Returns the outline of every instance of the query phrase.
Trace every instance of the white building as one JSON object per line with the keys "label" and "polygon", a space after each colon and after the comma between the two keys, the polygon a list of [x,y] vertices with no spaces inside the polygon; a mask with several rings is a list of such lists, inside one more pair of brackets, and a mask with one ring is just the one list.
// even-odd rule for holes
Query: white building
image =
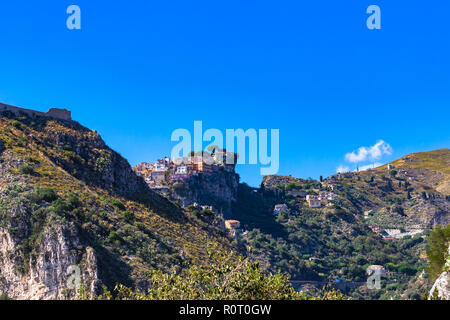
{"label": "white building", "polygon": [[309,200],[308,201],[309,207],[314,208],[319,208],[321,207],[321,203],[320,200],[316,199],[311,199]]}
{"label": "white building", "polygon": [[186,174],[187,172],[187,166],[178,166],[176,172],[178,174]]}

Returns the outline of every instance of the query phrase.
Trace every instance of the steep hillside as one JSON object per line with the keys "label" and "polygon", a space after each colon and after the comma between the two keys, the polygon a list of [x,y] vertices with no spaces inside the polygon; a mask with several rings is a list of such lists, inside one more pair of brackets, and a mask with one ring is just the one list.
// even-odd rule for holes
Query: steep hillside
{"label": "steep hillside", "polygon": [[[243,231],[239,239],[248,246],[250,255],[261,261],[266,268],[273,271],[279,268],[300,283],[308,280],[320,283],[333,282],[337,279],[352,284],[363,283],[367,279],[366,268],[372,264],[385,266],[391,276],[383,281],[386,290],[370,291],[364,290],[365,286],[350,290],[355,298],[418,298],[428,290],[431,284],[421,273],[426,265],[425,239],[430,229],[437,225],[446,225],[450,223],[450,204],[448,195],[443,192],[443,187],[448,179],[448,165],[450,154],[448,148],[430,152],[408,155],[388,165],[362,172],[340,174],[329,177],[323,181],[306,180],[288,176],[265,176],[260,188],[254,189],[243,184],[239,185],[237,201],[233,209],[233,218],[240,220]],[[311,208],[306,200],[306,195],[317,196],[322,192],[332,193],[332,200],[321,200],[320,208]],[[284,204],[288,209],[274,214],[276,204]]]}
{"label": "steep hillside", "polygon": [[390,164],[358,173],[348,173],[329,177],[326,182],[334,181],[339,187],[337,194],[342,195],[342,205],[352,208],[355,212],[362,213],[367,210],[384,211],[396,213],[409,218],[412,223],[424,228],[430,228],[439,224],[446,225],[450,223],[450,206],[449,197],[445,190],[449,180],[449,173],[450,149],[442,149],[434,151],[412,154],[404,157]]}
{"label": "steep hillside", "polygon": [[411,169],[414,171],[410,174],[413,176],[419,181],[433,188],[437,191],[445,195],[450,195],[450,149],[446,148],[427,152],[416,153],[400,158],[391,164],[398,168],[406,170]]}
{"label": "steep hillside", "polygon": [[113,286],[117,282],[146,289],[148,282],[147,271],[153,268],[165,270],[187,263],[208,264],[207,250],[212,247],[219,251],[226,251],[233,247],[223,232],[150,190],[142,179],[136,176],[125,159],[106,146],[98,134],[74,122],[41,117],[17,116],[9,112],[3,112],[0,117],[0,292],[14,298],[59,299],[74,297],[77,290],[72,290],[66,284],[79,266],[84,289],[91,294],[98,292],[102,285]]}

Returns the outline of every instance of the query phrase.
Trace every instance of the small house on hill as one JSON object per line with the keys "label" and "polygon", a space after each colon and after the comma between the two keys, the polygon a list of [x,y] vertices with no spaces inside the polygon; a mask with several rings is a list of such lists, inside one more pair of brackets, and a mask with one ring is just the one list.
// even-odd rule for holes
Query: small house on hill
{"label": "small house on hill", "polygon": [[229,230],[232,230],[240,228],[240,221],[236,220],[226,220],[225,223],[225,228]]}
{"label": "small house on hill", "polygon": [[276,204],[274,208],[274,211],[273,211],[275,215],[277,215],[281,212],[283,211],[285,212],[289,212],[289,209],[287,205],[285,204]]}

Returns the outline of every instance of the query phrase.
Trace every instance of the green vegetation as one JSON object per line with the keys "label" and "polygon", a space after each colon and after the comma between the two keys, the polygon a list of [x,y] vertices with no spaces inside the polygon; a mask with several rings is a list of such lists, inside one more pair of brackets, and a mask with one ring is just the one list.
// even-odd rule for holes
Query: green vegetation
{"label": "green vegetation", "polygon": [[450,242],[450,225],[448,225],[444,228],[438,226],[431,232],[428,241],[427,250],[427,254],[429,262],[427,269],[428,274],[431,279],[435,279],[442,273],[448,257],[448,249]]}
{"label": "green vegetation", "polygon": [[33,166],[25,164],[27,165],[23,165],[19,167],[19,171],[20,173],[29,175],[34,173],[34,171]]}
{"label": "green vegetation", "polygon": [[116,207],[120,210],[122,211],[126,210],[126,207],[125,206],[121,201],[117,200],[113,200],[112,203],[112,205]]}
{"label": "green vegetation", "polygon": [[[131,287],[145,285],[149,280],[148,271],[158,269],[168,273],[171,267],[181,268],[186,266],[209,264],[206,253],[208,247],[213,246],[220,252],[236,249],[232,243],[217,227],[203,223],[179,207],[149,191],[144,183],[132,174],[132,170],[126,161],[107,147],[97,133],[74,123],[61,122],[57,120],[44,118],[33,119],[26,117],[20,120],[13,114],[0,116],[0,172],[9,174],[1,175],[0,208],[0,226],[10,233],[17,246],[10,258],[14,260],[18,270],[26,275],[38,257],[43,255],[42,244],[61,232],[65,239],[79,244],[70,251],[75,259],[82,259],[87,246],[93,248],[104,284],[111,290],[117,281]],[[13,163],[24,163],[23,168],[13,168]],[[114,174],[115,182],[111,182],[109,174]],[[14,125],[12,121],[19,121],[21,126]]]}
{"label": "green vegetation", "polygon": [[[332,290],[326,290],[317,294],[313,295],[295,291],[291,285],[288,277],[279,273],[266,275],[262,271],[258,262],[252,262],[232,253],[221,254],[212,249],[208,254],[211,264],[207,266],[193,266],[183,269],[179,272],[172,270],[169,274],[159,270],[151,270],[150,277],[152,285],[148,292],[142,292],[128,288],[120,284],[115,287],[114,298],[120,300],[276,300],[297,299],[306,300],[313,299],[344,300],[348,298],[338,291]],[[113,300],[113,293],[106,291],[96,299]]]}
{"label": "green vegetation", "polygon": [[[364,282],[367,278],[366,269],[373,264],[388,266],[395,275],[384,284],[390,284],[390,290],[382,297],[382,292],[370,293],[370,297],[374,299],[382,298],[387,299],[398,297],[400,293],[409,289],[408,283],[414,280],[427,264],[417,256],[424,250],[425,242],[421,234],[397,240],[387,240],[369,230],[368,226],[373,224],[399,228],[411,226],[412,221],[397,211],[402,211],[398,208],[392,208],[393,212],[381,211],[366,220],[359,215],[355,216],[354,203],[361,203],[363,199],[353,188],[344,184],[341,190],[334,192],[343,197],[337,198],[334,205],[317,209],[307,207],[302,197],[278,192],[286,188],[278,181],[285,178],[287,185],[296,185],[296,189],[312,189],[311,193],[321,189],[310,180],[304,180],[282,177],[274,181],[270,188],[265,188],[263,193],[255,193],[251,188],[241,185],[239,189],[238,200],[233,212],[233,218],[238,219],[248,232],[240,239],[248,248],[250,256],[260,261],[262,267],[272,272],[279,270],[291,276],[293,280],[313,280],[334,283],[337,278],[343,279],[348,282]],[[272,211],[276,203],[287,203],[291,213],[281,213],[275,217]],[[367,292],[364,296],[357,292],[348,292],[356,298],[368,298]],[[419,294],[425,292],[426,288],[420,288]],[[397,280],[399,285],[393,285]]]}

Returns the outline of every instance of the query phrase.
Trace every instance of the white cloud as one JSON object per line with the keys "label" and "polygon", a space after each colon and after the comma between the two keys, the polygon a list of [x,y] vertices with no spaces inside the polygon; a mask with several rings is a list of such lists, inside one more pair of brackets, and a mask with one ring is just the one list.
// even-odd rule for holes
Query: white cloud
{"label": "white cloud", "polygon": [[337,174],[338,173],[350,172],[350,168],[347,166],[340,165],[336,170]]}
{"label": "white cloud", "polygon": [[384,141],[380,140],[374,145],[370,147],[361,147],[357,150],[346,154],[345,159],[349,162],[356,163],[365,161],[374,160],[380,159],[383,155],[392,155],[392,149],[390,145]]}

